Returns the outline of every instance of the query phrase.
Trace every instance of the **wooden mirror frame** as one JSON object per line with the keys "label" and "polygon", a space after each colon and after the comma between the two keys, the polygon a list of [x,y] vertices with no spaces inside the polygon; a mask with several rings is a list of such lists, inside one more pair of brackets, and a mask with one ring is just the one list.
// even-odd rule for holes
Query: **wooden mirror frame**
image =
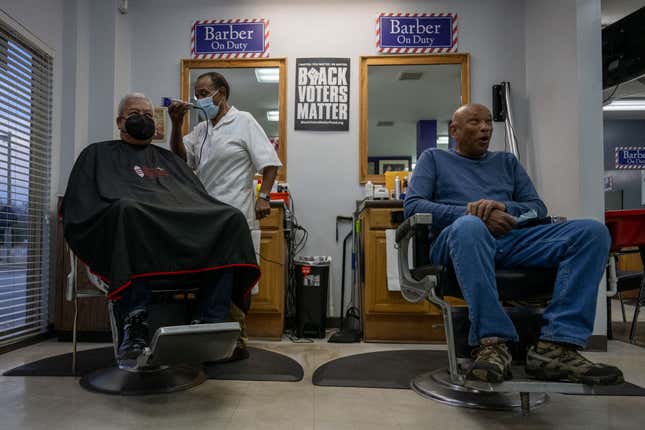
{"label": "wooden mirror frame", "polygon": [[359,182],[364,185],[367,181],[377,184],[385,184],[385,176],[378,174],[368,174],[368,66],[377,65],[422,65],[445,64],[461,64],[461,105],[470,103],[470,57],[469,53],[457,54],[415,55],[380,56],[360,56],[360,102],[359,107],[360,111],[359,150]]}
{"label": "wooden mirror frame", "polygon": [[[283,165],[278,172],[277,181],[287,181],[287,100],[286,96],[287,92],[287,65],[286,58],[274,58],[270,59],[242,59],[238,60],[196,59],[181,59],[181,96],[182,100],[189,100],[193,94],[193,90],[190,86],[190,71],[196,69],[231,68],[257,68],[264,67],[279,68],[278,98],[279,114],[280,119],[278,128],[280,141],[279,144],[278,156]],[[189,117],[186,116],[182,128],[184,136],[189,132]]]}

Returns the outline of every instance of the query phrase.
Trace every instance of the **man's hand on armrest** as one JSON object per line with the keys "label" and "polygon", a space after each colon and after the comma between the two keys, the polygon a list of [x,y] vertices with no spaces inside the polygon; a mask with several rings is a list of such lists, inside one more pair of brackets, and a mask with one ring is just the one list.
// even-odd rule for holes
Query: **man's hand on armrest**
{"label": "man's hand on armrest", "polygon": [[486,225],[491,233],[495,237],[500,237],[506,234],[516,226],[517,222],[515,218],[511,215],[503,211],[498,209],[491,210],[491,212],[487,220],[484,220],[485,225]]}
{"label": "man's hand on armrest", "polygon": [[474,202],[467,203],[467,213],[478,217],[485,221],[487,221],[489,217],[493,210],[499,210],[505,213],[506,209],[505,204],[494,200],[481,199]]}
{"label": "man's hand on armrest", "polygon": [[505,204],[494,200],[481,199],[467,204],[467,213],[481,218],[484,222],[493,236],[498,237],[503,236],[516,226],[517,220],[511,215],[507,213]]}

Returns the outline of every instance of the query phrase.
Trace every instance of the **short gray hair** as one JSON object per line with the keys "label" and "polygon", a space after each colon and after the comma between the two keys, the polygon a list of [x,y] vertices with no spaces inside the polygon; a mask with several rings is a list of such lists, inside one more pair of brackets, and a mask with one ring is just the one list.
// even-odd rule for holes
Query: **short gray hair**
{"label": "short gray hair", "polygon": [[144,94],[139,92],[127,93],[120,101],[118,108],[118,115],[120,116],[123,112],[126,105],[131,99],[142,99],[148,102],[151,108],[154,112],[154,106],[150,99]]}

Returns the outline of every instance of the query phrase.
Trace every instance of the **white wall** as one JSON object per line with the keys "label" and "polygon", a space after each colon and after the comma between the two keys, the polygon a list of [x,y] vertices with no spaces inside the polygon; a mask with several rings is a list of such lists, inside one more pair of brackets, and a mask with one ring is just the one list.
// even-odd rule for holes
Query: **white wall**
{"label": "white wall", "polygon": [[[288,57],[288,115],[287,134],[288,156],[288,181],[294,196],[298,218],[311,233],[304,255],[330,255],[334,258],[332,282],[336,292],[331,301],[333,315],[339,315],[340,266],[341,248],[335,241],[335,216],[351,215],[362,192],[358,182],[358,115],[359,93],[358,68],[360,55],[376,55],[374,44],[376,14],[382,11],[407,12],[426,11],[459,13],[460,51],[472,53],[472,100],[491,105],[491,84],[506,80],[511,81],[516,92],[515,108],[521,139],[526,107],[524,57],[524,2],[504,0],[482,2],[475,0],[449,1],[403,1],[394,3],[383,1],[312,1],[265,0],[228,2],[219,0],[178,1],[174,0],[139,0],[130,2],[129,18],[132,22],[131,90],[146,92],[154,101],[165,95],[177,96],[180,90],[179,59],[190,57],[190,30],[192,22],[197,19],[262,17],[270,19],[271,57]],[[294,130],[293,115],[295,59],[299,57],[326,57],[351,57],[350,132],[307,132]],[[498,127],[496,143],[502,142],[503,129]]]}
{"label": "white wall", "polygon": [[[581,0],[571,1],[545,0],[540,2],[527,1],[526,18],[526,50],[527,92],[530,100],[529,109],[529,157],[534,182],[551,213],[572,218],[593,218],[604,221],[604,196],[602,188],[603,166],[603,130],[602,113],[600,0]],[[599,290],[594,334],[606,334],[606,308],[603,281]]]}

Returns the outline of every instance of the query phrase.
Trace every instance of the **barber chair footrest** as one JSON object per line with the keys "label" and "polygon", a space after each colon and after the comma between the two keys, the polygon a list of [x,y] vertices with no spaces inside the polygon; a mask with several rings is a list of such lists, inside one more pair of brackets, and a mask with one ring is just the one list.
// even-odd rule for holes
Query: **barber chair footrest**
{"label": "barber chair footrest", "polygon": [[106,394],[125,395],[138,395],[168,393],[188,389],[203,383],[207,378],[202,366],[178,365],[176,366],[155,368],[144,371],[140,370],[133,370],[117,367],[101,369],[84,376],[80,381],[81,386],[87,390]]}
{"label": "barber chair footrest", "polygon": [[[415,378],[411,384],[411,388],[420,395],[447,404],[454,406],[488,410],[507,410],[518,411],[523,410],[520,392],[503,392],[477,389],[462,385],[456,384],[451,381],[448,369],[440,369],[431,372],[425,373]],[[533,409],[548,402],[549,398],[545,393],[531,392],[529,408]]]}
{"label": "barber chair footrest", "polygon": [[232,355],[240,333],[239,323],[235,322],[219,323],[162,327],[157,330],[150,344],[150,348],[137,359],[137,367],[142,368],[166,365],[189,364],[197,364],[227,359]]}

